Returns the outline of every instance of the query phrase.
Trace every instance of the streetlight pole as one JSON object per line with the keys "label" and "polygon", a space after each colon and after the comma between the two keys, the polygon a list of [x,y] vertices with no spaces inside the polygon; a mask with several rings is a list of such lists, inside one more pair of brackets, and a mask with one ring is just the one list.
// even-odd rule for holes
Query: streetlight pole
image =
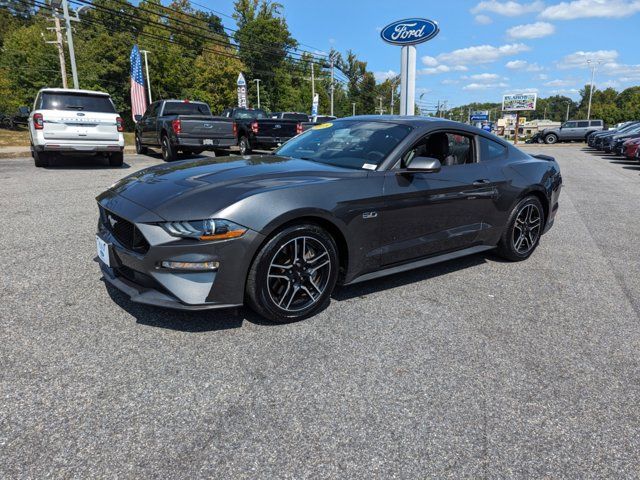
{"label": "streetlight pole", "polygon": [[260,83],[261,79],[256,79],[252,80],[256,83],[257,89],[257,106],[259,110],[260,108]]}
{"label": "streetlight pole", "polygon": [[569,119],[569,114],[571,102],[567,102],[567,108],[566,117],[566,121],[570,120]]}
{"label": "streetlight pole", "polygon": [[142,51],[140,52],[144,54],[145,68],[146,72],[147,88],[149,103],[150,105],[152,102],[152,98],[150,86],[149,69],[148,65],[147,54],[151,52],[144,50],[140,50]]}
{"label": "streetlight pole", "polygon": [[588,121],[590,118],[591,106],[592,102],[592,98],[594,87],[594,78],[595,74],[596,66],[602,62],[600,61],[595,62],[589,59],[588,61],[587,59],[587,63],[591,68],[591,79],[589,95],[589,97],[587,119]]}
{"label": "streetlight pole", "polygon": [[356,104],[354,101],[352,104],[352,115],[355,116],[356,108]]}
{"label": "streetlight pole", "polygon": [[334,75],[335,59],[333,55],[331,55],[330,58],[331,77],[330,94],[330,115],[334,117]]}
{"label": "streetlight pole", "polygon": [[79,89],[79,84],[76,64],[75,55],[72,32],[71,25],[71,19],[69,13],[68,0],[62,0],[63,11],[66,27],[67,42],[68,44],[70,60],[72,70],[72,74],[74,86],[75,89]]}

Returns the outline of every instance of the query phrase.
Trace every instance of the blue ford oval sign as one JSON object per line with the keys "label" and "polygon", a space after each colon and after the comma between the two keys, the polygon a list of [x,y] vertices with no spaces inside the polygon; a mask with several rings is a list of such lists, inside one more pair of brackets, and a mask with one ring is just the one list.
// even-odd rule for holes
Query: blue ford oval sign
{"label": "blue ford oval sign", "polygon": [[383,28],[380,34],[382,39],[388,43],[398,45],[412,45],[428,41],[437,35],[439,31],[438,25],[433,21],[421,18],[411,18],[394,22]]}

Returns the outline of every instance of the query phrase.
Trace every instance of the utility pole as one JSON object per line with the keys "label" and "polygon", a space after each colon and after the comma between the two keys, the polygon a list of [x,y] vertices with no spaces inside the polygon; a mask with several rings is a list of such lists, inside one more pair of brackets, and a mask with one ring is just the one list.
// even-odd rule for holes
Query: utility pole
{"label": "utility pole", "polygon": [[393,115],[394,113],[394,105],[395,89],[395,85],[393,79],[391,81],[391,91],[390,110],[390,114]]}
{"label": "utility pole", "polygon": [[45,43],[51,44],[55,44],[57,48],[59,57],[60,65],[61,76],[62,80],[63,88],[67,89],[68,87],[66,69],[66,64],[64,50],[64,45],[60,21],[57,11],[53,11],[53,19],[55,27],[47,29],[56,31],[56,41],[48,41]]}
{"label": "utility pole", "polygon": [[352,115],[354,116],[356,115],[355,111],[356,113],[356,104],[354,101],[352,104]]}
{"label": "utility pole", "polygon": [[603,62],[599,60],[596,62],[589,59],[588,61],[587,59],[587,63],[591,68],[591,79],[589,97],[588,107],[587,120],[591,119],[590,118],[591,106],[592,102],[592,98],[594,87],[594,81],[595,71],[598,64],[602,63]]}
{"label": "utility pole", "polygon": [[257,87],[257,106],[259,110],[260,108],[260,85],[261,79],[254,79],[253,82],[255,82]]}
{"label": "utility pole", "polygon": [[69,13],[68,0],[62,0],[62,5],[66,28],[67,42],[69,50],[70,61],[71,63],[73,81],[74,85],[74,89],[79,89],[79,84],[75,56],[71,24],[71,19]]}
{"label": "utility pole", "polygon": [[382,115],[383,113],[382,103],[383,99],[380,95],[378,98],[379,102],[379,114]]}
{"label": "utility pole", "polygon": [[315,97],[315,85],[314,68],[314,64],[312,60],[311,65],[311,76],[312,94],[312,102]]}
{"label": "utility pole", "polygon": [[147,54],[151,52],[145,50],[141,50],[141,54],[142,52],[144,54],[144,58],[146,74],[147,88],[149,103],[150,104],[152,103],[152,99],[150,86],[149,69],[148,65]]}
{"label": "utility pole", "polygon": [[566,117],[566,121],[570,120],[569,119],[569,112],[571,103],[569,102],[567,102],[567,108]]}
{"label": "utility pole", "polygon": [[333,55],[331,55],[330,58],[331,77],[330,94],[330,115],[333,116],[334,114],[334,73],[335,59]]}
{"label": "utility pole", "polygon": [[440,117],[440,100],[437,101],[437,106],[436,117]]}

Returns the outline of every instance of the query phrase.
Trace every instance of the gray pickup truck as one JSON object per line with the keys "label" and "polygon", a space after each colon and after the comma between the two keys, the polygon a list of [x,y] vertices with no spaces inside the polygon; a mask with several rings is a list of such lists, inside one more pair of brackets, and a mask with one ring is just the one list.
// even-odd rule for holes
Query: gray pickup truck
{"label": "gray pickup truck", "polygon": [[223,117],[213,116],[208,105],[202,102],[193,102],[185,100],[162,100],[151,103],[143,116],[136,116],[135,138],[136,152],[140,154],[146,153],[148,148],[160,148],[164,161],[172,161],[176,159],[179,152],[186,154],[198,154],[205,150],[216,151],[227,149],[237,144],[235,124],[232,119]]}
{"label": "gray pickup truck", "polygon": [[564,123],[558,128],[549,128],[542,131],[542,138],[546,144],[554,144],[558,142],[569,141],[586,141],[587,137],[593,132],[603,130],[604,124],[602,120],[572,120]]}

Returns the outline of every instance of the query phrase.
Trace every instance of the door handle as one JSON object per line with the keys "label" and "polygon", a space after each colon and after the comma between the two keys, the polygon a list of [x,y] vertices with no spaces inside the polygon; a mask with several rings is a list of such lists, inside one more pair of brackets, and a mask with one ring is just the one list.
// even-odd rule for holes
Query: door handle
{"label": "door handle", "polygon": [[485,185],[490,183],[490,180],[486,179],[480,179],[475,181],[474,181],[472,185],[475,186],[480,186]]}

